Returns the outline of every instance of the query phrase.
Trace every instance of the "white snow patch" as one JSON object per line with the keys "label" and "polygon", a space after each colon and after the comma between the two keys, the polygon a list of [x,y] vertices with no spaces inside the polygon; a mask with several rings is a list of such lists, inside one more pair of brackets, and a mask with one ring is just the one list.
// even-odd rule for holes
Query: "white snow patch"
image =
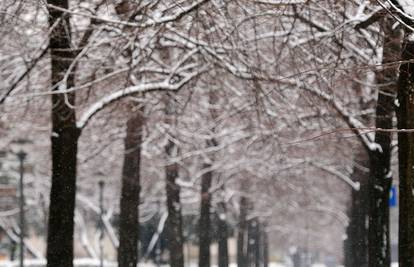
{"label": "white snow patch", "polygon": [[387,179],[391,179],[393,175],[391,168],[387,173],[385,177]]}
{"label": "white snow patch", "polygon": [[404,12],[408,15],[412,17],[414,17],[414,1],[410,0],[398,0],[398,2],[401,6],[402,7]]}
{"label": "white snow patch", "polygon": [[377,144],[379,143],[373,142],[369,142],[371,143],[368,143],[369,150],[372,151],[377,151],[381,153],[383,153],[383,149],[382,149],[381,145]]}
{"label": "white snow patch", "polygon": [[373,186],[375,187],[375,189],[381,192],[383,192],[383,187],[382,187],[378,185]]}
{"label": "white snow patch", "polygon": [[398,98],[395,98],[394,104],[396,107],[400,107],[400,104]]}

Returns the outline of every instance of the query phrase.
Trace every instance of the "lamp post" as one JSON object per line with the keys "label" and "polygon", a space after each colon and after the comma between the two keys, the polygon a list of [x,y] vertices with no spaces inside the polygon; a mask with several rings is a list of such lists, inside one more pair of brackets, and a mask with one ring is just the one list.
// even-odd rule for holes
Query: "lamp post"
{"label": "lamp post", "polygon": [[99,225],[100,229],[99,246],[100,254],[100,267],[103,267],[104,256],[103,251],[103,245],[104,225],[103,218],[104,214],[103,199],[104,181],[100,180],[98,184],[99,184],[99,197],[100,217],[100,221]]}
{"label": "lamp post", "polygon": [[[158,234],[158,239],[156,245],[156,251],[155,249],[156,255],[155,254],[156,259],[156,266],[159,267],[160,267],[161,257],[161,230],[160,232],[158,228],[157,230]],[[160,214],[160,218],[161,220],[160,207],[160,200],[157,200],[157,207],[158,213]]]}
{"label": "lamp post", "polygon": [[17,154],[20,164],[20,172],[19,189],[20,193],[19,197],[20,213],[20,244],[20,258],[19,256],[20,263],[20,267],[24,267],[24,249],[25,251],[24,242],[25,223],[24,208],[24,186],[23,182],[24,178],[24,161],[27,155],[24,151],[20,150]]}

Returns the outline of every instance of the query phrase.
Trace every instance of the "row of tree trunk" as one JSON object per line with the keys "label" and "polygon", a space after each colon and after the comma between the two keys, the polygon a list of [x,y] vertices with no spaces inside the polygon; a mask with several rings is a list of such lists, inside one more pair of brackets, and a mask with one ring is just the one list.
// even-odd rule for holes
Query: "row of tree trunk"
{"label": "row of tree trunk", "polygon": [[[120,245],[118,251],[118,262],[120,267],[126,267],[137,266],[138,256],[138,227],[140,180],[140,148],[142,141],[142,128],[144,124],[143,110],[139,110],[127,121],[127,133],[125,139],[125,153],[122,184],[120,223]],[[184,267],[182,220],[180,196],[180,188],[176,181],[179,176],[179,164],[169,161],[178,155],[178,148],[170,138],[165,147],[167,162],[165,167],[167,206],[168,216],[166,226],[166,233],[170,258],[170,266],[175,267]],[[257,218],[247,220],[247,213],[251,205],[246,197],[242,196],[240,200],[240,211],[238,239],[238,266],[253,267],[268,267],[268,242],[264,226]],[[212,240],[212,232],[211,217],[212,213],[211,204],[212,196],[211,189],[213,178],[212,164],[214,160],[212,156],[211,162],[203,164],[204,173],[201,178],[199,230],[199,267],[211,267],[210,247]],[[218,217],[218,267],[228,267],[229,263],[228,248],[228,233],[226,217],[226,203],[223,199],[218,205],[216,213]],[[171,125],[175,123],[173,119],[176,114],[175,105],[167,94],[164,100],[165,108],[166,123]],[[210,148],[218,145],[216,139],[212,138],[206,141],[206,147]],[[213,92],[209,94],[209,104],[214,105],[217,100]],[[213,118],[217,116],[212,108],[210,112]],[[169,136],[174,136],[170,131]],[[214,126],[211,131],[215,131]]]}
{"label": "row of tree trunk", "polygon": [[[391,166],[392,132],[386,129],[393,129],[393,117],[395,109],[397,116],[398,141],[399,179],[399,266],[405,267],[414,266],[414,198],[413,194],[414,184],[414,137],[413,133],[414,125],[414,43],[411,30],[414,25],[414,21],[401,15],[404,31],[404,37],[401,30],[395,28],[395,19],[391,16],[383,16],[381,23],[381,28],[384,35],[383,42],[383,69],[377,73],[378,94],[375,125],[377,129],[375,136],[375,142],[378,148],[373,150],[368,148],[363,152],[367,157],[362,156],[363,165],[368,167],[369,173],[358,173],[357,169],[354,173],[361,183],[360,192],[352,192],[352,201],[350,211],[350,222],[347,232],[348,238],[345,244],[345,266],[362,267],[389,267],[391,263],[389,219],[389,194],[392,182]],[[402,10],[397,1],[393,1],[396,6]]]}
{"label": "row of tree trunk", "polygon": [[268,253],[269,247],[265,224],[256,217],[252,218],[248,218],[248,213],[251,209],[252,205],[247,197],[241,195],[240,200],[240,206],[237,245],[237,263],[238,267],[268,267]]}
{"label": "row of tree trunk", "polygon": [[[74,212],[75,208],[76,188],[77,144],[82,129],[77,128],[75,111],[66,102],[75,105],[76,94],[72,92],[67,94],[52,94],[52,132],[51,136],[52,150],[52,184],[50,198],[47,247],[47,266],[73,267]],[[125,140],[125,155],[122,176],[122,184],[120,204],[120,213],[118,261],[120,267],[126,267],[137,266],[138,259],[139,213],[140,174],[142,134],[142,130],[144,123],[143,110],[137,110],[128,121]],[[49,24],[51,28],[50,42],[51,66],[52,71],[51,86],[56,89],[74,87],[76,68],[70,68],[76,56],[71,47],[71,41],[69,15],[57,9],[49,8]],[[182,225],[180,195],[180,188],[176,182],[179,172],[179,164],[170,162],[165,166],[166,180],[166,189],[168,216],[166,228],[170,255],[170,266],[175,267],[184,267]],[[200,254],[200,266],[210,266],[210,257],[209,250],[211,239],[210,213],[211,197],[209,190],[211,186],[212,175],[211,171],[204,174],[202,180],[200,230]],[[220,220],[219,226],[221,230],[219,262],[221,267],[228,267],[227,238],[227,226],[225,220]],[[165,148],[167,158],[173,158],[177,153],[178,149],[170,139]],[[68,9],[68,0],[48,0],[48,4],[65,9]],[[167,118],[174,115],[174,107],[168,98],[165,112]],[[208,145],[214,145],[214,142],[208,142]],[[67,72],[71,73],[65,78]]]}
{"label": "row of tree trunk", "polygon": [[[414,19],[410,19],[403,15],[399,15],[405,24],[405,34],[403,43],[398,85],[397,120],[397,126],[400,131],[398,135],[399,184],[399,191],[400,195],[399,200],[399,267],[405,267],[414,266],[414,133],[412,129],[414,129],[414,41],[413,36]],[[409,132],[404,130],[409,128]]]}
{"label": "row of tree trunk", "polygon": [[[74,216],[76,188],[77,144],[82,129],[77,128],[75,111],[67,103],[75,106],[76,92],[64,94],[51,94],[52,106],[51,112],[52,122],[51,144],[52,152],[52,183],[50,197],[47,246],[47,266],[73,267],[73,256]],[[384,35],[384,64],[396,62],[396,55],[403,55],[399,72],[397,118],[399,131],[398,135],[400,188],[399,243],[399,261],[401,267],[414,267],[414,198],[413,194],[414,178],[414,137],[412,131],[405,129],[414,129],[414,65],[414,43],[410,27],[414,27],[414,21],[404,16],[400,17],[407,26],[403,45],[401,50],[397,31],[391,28],[392,22],[382,22]],[[381,131],[376,132],[375,141],[381,148],[369,151],[370,163],[370,175],[368,192],[370,196],[368,242],[368,263],[370,267],[389,266],[390,259],[389,244],[389,218],[388,195],[391,182],[390,167],[391,138],[389,132]],[[49,22],[51,29],[49,48],[51,56],[51,85],[54,90],[73,87],[75,69],[70,68],[77,54],[71,49],[70,23],[68,15],[57,9],[49,8]],[[172,267],[183,267],[183,245],[181,211],[179,196],[179,186],[175,183],[178,176],[178,164],[172,163],[166,166],[166,180],[167,204],[169,215],[167,227]],[[135,194],[131,195],[123,190],[121,198],[121,214],[127,218],[121,218],[121,226],[137,225],[139,194],[139,166],[129,167],[124,165],[123,180],[129,186],[124,188],[134,190]],[[391,129],[395,87],[381,86],[378,96],[376,124],[376,128]],[[131,153],[126,153],[125,158],[129,157],[136,162],[140,162],[137,142],[139,135],[136,128],[129,133],[136,135],[125,143],[127,147],[131,146]],[[391,83],[398,78],[394,68],[385,68],[378,77],[378,83],[383,84]],[[121,241],[120,251],[137,251],[129,249],[137,246],[137,241],[129,241],[121,229],[120,234]],[[134,266],[138,256],[125,255],[121,252],[119,258],[120,266]],[[208,190],[209,174],[203,179],[206,187],[202,189],[207,198],[202,201],[204,210],[203,217],[208,210],[210,198]],[[68,0],[47,0],[49,5],[68,9]],[[204,246],[201,252],[200,265],[209,266],[208,252]],[[242,267],[248,262],[244,249],[239,248],[238,261]],[[169,142],[165,149],[167,154],[171,156],[177,149],[173,143]],[[209,237],[200,235],[200,242],[210,243]],[[248,229],[248,223],[240,221],[239,229]],[[139,119],[132,117],[130,124],[137,125]],[[138,229],[133,234],[134,238],[138,236]],[[246,238],[240,235],[238,241]],[[134,143],[132,138],[137,138]],[[229,257],[223,255],[223,259]]]}

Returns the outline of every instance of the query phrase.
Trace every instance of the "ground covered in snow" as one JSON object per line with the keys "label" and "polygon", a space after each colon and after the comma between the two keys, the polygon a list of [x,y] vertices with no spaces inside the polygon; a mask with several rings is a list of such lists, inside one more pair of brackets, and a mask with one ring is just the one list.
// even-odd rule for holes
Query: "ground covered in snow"
{"label": "ground covered in snow", "polygon": [[[86,258],[82,258],[80,259],[75,259],[74,264],[77,267],[99,267],[99,260]],[[43,260],[27,260],[24,265],[27,267],[44,267],[47,261]],[[0,261],[0,267],[19,267],[19,262],[17,261]],[[292,267],[287,265],[280,263],[271,262],[268,267]],[[139,267],[156,267],[155,263],[139,263]],[[105,262],[104,267],[115,267],[118,265],[113,262]],[[314,264],[310,267],[327,267],[323,264]],[[191,264],[187,267],[197,267],[196,264]],[[229,267],[237,267],[235,263],[229,265]],[[168,265],[161,265],[161,267],[168,267]],[[398,265],[393,266],[391,267],[398,267]],[[218,266],[212,265],[212,267],[216,267]]]}
{"label": "ground covered in snow", "polygon": [[[73,260],[76,267],[99,267],[99,260],[97,259],[83,258]],[[45,260],[27,260],[24,265],[27,267],[43,267],[47,264]],[[0,267],[19,267],[19,262],[17,261],[0,261]],[[271,262],[268,267],[292,267],[281,263]],[[156,267],[155,263],[139,263],[139,267]],[[104,267],[117,267],[117,264],[113,262],[105,262]],[[314,264],[310,267],[326,267],[326,265],[322,264]],[[398,263],[393,263],[390,267],[398,267]],[[237,267],[237,265],[233,263],[228,266],[231,267]],[[197,267],[196,264],[191,264],[187,267]],[[168,267],[168,265],[161,265],[161,267]],[[216,267],[218,266],[212,265],[212,267]],[[342,267],[341,265],[337,267]]]}

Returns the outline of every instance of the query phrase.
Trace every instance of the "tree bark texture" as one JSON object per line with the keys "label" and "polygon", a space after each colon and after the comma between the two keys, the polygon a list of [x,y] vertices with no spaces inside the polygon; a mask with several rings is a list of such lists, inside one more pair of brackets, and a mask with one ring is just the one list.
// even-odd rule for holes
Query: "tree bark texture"
{"label": "tree bark texture", "polygon": [[[381,148],[370,152],[370,157],[371,165],[370,170],[371,174],[370,191],[370,202],[369,241],[369,267],[387,267],[391,265],[389,211],[389,194],[392,183],[391,162],[391,152],[392,132],[375,132],[375,142]],[[376,74],[378,85],[379,83],[376,111],[376,128],[389,129],[393,129],[394,102],[397,89],[398,73],[398,67],[389,63],[399,61],[401,50],[401,35],[400,31],[393,29],[394,19],[389,16],[385,16],[382,20],[381,25],[384,36],[383,43],[383,63],[385,67]]]}
{"label": "tree bark texture", "polygon": [[262,244],[262,251],[263,263],[263,267],[268,267],[269,265],[269,245],[268,234],[266,230],[266,224],[263,224],[261,228]]}
{"label": "tree bark texture", "polygon": [[[73,262],[74,214],[75,205],[76,183],[77,147],[80,131],[76,126],[76,117],[75,110],[70,107],[65,101],[75,106],[75,92],[65,94],[54,94],[51,96],[52,104],[52,124],[51,143],[52,165],[52,182],[50,196],[47,245],[47,267],[73,267]],[[55,91],[61,86],[69,88],[74,86],[74,77],[73,72],[69,74],[65,80],[65,74],[70,70],[70,66],[74,59],[75,54],[71,48],[71,41],[69,16],[60,11],[53,9],[49,9],[49,24],[52,29],[50,36],[49,43],[51,59],[51,84]],[[68,9],[68,0],[48,0],[49,4]]]}
{"label": "tree bark texture", "polygon": [[240,267],[247,267],[247,237],[247,231],[248,225],[247,221],[248,201],[246,197],[241,195],[240,202],[239,223],[238,227],[237,244],[237,266]]}
{"label": "tree bark texture", "polygon": [[[414,198],[413,194],[414,176],[414,132],[398,132],[398,139],[399,176],[399,194],[399,261],[399,267],[409,267],[414,266]],[[414,59],[414,41],[410,38],[411,32],[406,32],[402,50],[402,63],[400,67],[400,73],[398,85],[398,104],[397,109],[398,129],[414,129],[414,63],[408,61]]]}
{"label": "tree bark texture", "polygon": [[[202,175],[201,180],[201,203],[200,208],[199,231],[199,267],[210,267],[210,255],[211,233],[212,233],[211,224],[210,214],[211,210],[211,198],[212,198],[210,190],[211,189],[213,173],[211,169],[213,163],[209,162],[204,164],[203,169],[207,171]],[[212,90],[210,90],[208,95],[209,99],[209,112],[211,115],[213,123],[215,123],[217,116],[216,112],[214,108],[218,101],[216,93]],[[218,144],[215,138],[211,136],[206,142],[206,147],[209,148],[217,146]],[[215,124],[210,128],[211,134],[215,134]],[[214,155],[211,155],[211,161],[214,161]]]}
{"label": "tree bark texture", "polygon": [[120,204],[119,242],[118,253],[118,267],[136,267],[138,263],[139,220],[140,183],[141,146],[142,144],[142,131],[144,123],[143,110],[138,110],[127,122],[126,135],[124,143],[125,150],[122,177],[122,184]]}
{"label": "tree bark texture", "polygon": [[[210,267],[210,254],[211,232],[211,222],[210,217],[211,199],[211,195],[210,191],[212,180],[212,172],[209,170],[202,175],[201,180],[201,204],[200,208],[199,231],[199,267]],[[208,169],[211,168],[211,164],[204,164],[204,169]]]}
{"label": "tree bark texture", "polygon": [[218,266],[221,267],[228,267],[229,263],[228,248],[228,234],[226,210],[226,204],[224,201],[218,204],[218,260]]}
{"label": "tree bark texture", "polygon": [[[176,183],[179,173],[179,167],[178,163],[174,163],[168,162],[165,169],[166,175],[166,188],[168,217],[166,224],[166,231],[170,260],[170,267],[184,267],[183,241],[182,222],[182,218],[180,196],[180,186]],[[168,140],[165,150],[167,157],[167,162],[171,158],[177,155],[178,148],[177,147],[172,140]],[[171,116],[175,115],[173,104],[169,96],[166,98],[166,109],[167,123],[171,123]]]}
{"label": "tree bark texture", "polygon": [[360,182],[360,188],[358,191],[354,190],[351,193],[351,204],[348,212],[350,220],[347,230],[347,239],[345,242],[345,249],[344,253],[345,261],[345,267],[364,267],[368,266],[368,234],[369,212],[369,172],[370,162],[368,152],[363,148],[356,154],[354,161],[355,163],[352,175],[352,180]]}

